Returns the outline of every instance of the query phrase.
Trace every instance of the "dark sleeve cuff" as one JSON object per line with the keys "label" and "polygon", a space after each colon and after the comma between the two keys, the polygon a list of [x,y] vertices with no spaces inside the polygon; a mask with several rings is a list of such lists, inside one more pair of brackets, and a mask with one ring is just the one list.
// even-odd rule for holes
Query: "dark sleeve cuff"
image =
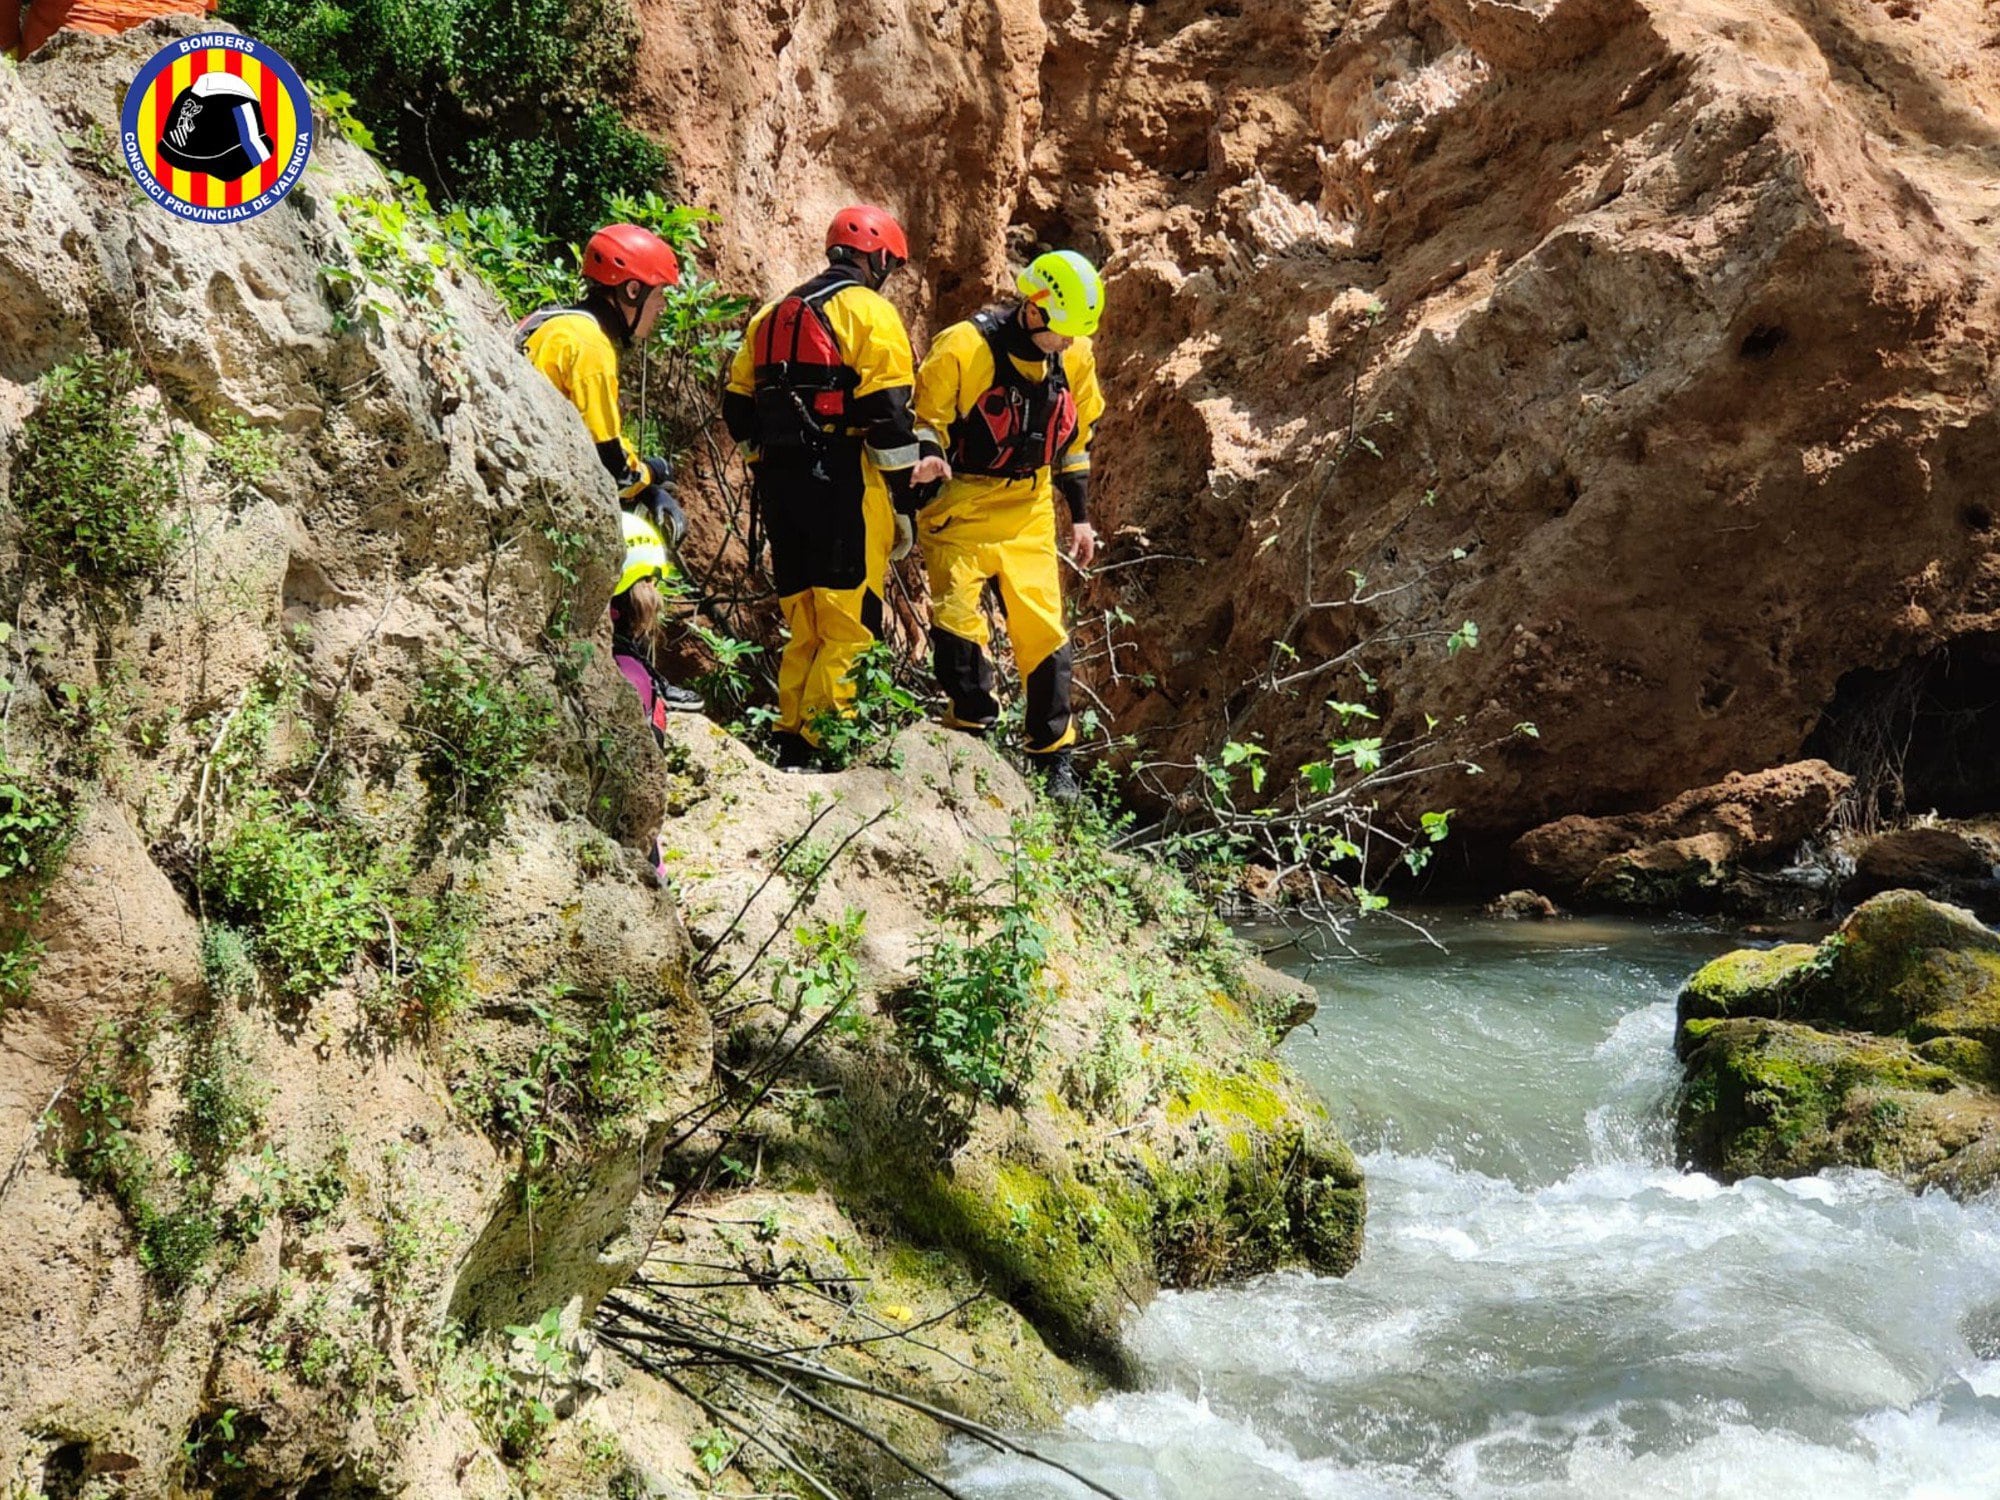
{"label": "dark sleeve cuff", "polygon": [[1069,508],[1072,524],[1084,524],[1089,521],[1088,508],[1088,476],[1085,472],[1059,476],[1055,485]]}
{"label": "dark sleeve cuff", "polygon": [[723,400],[723,413],[725,426],[733,440],[740,445],[753,444],[757,441],[758,428],[754,397],[734,391],[725,392]]}
{"label": "dark sleeve cuff", "polygon": [[881,470],[886,488],[893,507],[899,513],[912,516],[919,507],[919,500],[911,480],[911,469]]}
{"label": "dark sleeve cuff", "polygon": [[622,489],[644,481],[645,475],[630,468],[625,450],[620,440],[615,437],[594,445],[599,457],[616,484]]}

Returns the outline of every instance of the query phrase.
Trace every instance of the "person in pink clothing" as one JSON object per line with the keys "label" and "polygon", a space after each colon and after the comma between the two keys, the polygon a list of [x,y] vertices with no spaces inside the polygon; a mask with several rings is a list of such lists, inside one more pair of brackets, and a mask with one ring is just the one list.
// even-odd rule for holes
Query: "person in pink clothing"
{"label": "person in pink clothing", "polygon": [[[614,661],[639,698],[657,741],[664,747],[668,713],[703,710],[701,697],[666,681],[654,665],[654,654],[660,640],[663,599],[658,585],[669,575],[665,537],[649,519],[628,510],[622,514],[626,552],[620,580],[610,604]],[[664,882],[667,876],[656,836],[651,852],[656,875]]]}

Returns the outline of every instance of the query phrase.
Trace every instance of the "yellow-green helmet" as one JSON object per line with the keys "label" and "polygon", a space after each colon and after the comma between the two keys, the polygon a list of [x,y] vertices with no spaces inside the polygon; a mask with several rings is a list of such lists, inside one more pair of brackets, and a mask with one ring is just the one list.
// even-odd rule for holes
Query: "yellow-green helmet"
{"label": "yellow-green helmet", "polygon": [[621,577],[614,593],[623,594],[643,579],[664,579],[667,575],[667,555],[665,541],[660,531],[644,516],[626,510],[621,512],[625,545],[626,549]]}
{"label": "yellow-green helmet", "polygon": [[1056,250],[1037,256],[1015,280],[1022,297],[1042,309],[1051,330],[1066,337],[1087,337],[1095,333],[1103,310],[1105,291],[1101,276],[1086,258],[1072,250]]}

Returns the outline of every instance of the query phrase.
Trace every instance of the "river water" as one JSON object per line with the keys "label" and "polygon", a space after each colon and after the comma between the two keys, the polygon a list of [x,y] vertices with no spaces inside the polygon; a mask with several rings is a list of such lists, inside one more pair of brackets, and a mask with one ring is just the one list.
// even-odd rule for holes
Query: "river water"
{"label": "river water", "polygon": [[[1080,1410],[1036,1444],[1134,1500],[1407,1500],[1411,1497],[1740,1497],[1846,1500],[1850,1497],[2000,1498],[2000,1209],[1911,1194],[1876,1174],[1842,1171],[1784,1183],[1753,1179],[1732,1187],[1675,1169],[1671,1148],[1673,994],[1695,966],[1734,943],[1696,929],[1607,922],[1509,923],[1442,915],[1431,922],[1447,953],[1383,922],[1362,936],[1367,959],[1324,962],[1308,974],[1323,994],[1318,1023],[1286,1044],[1291,1062],[1320,1088],[1363,1160],[1371,1195],[1364,1257],[1345,1280],[1279,1273],[1230,1290],[1162,1295],[1134,1328],[1144,1387]],[[954,1482],[973,1494],[1014,1500],[1088,1493],[1032,1462],[961,1452]]]}

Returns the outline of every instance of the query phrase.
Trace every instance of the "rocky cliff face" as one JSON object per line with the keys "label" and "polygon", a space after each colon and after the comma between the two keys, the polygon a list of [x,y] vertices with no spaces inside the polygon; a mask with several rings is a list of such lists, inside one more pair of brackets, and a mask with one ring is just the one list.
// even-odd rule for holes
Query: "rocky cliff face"
{"label": "rocky cliff face", "polygon": [[[1486,774],[1416,788],[1401,800],[1459,807],[1469,828],[1512,832],[1559,814],[1649,808],[1690,787],[1796,758],[1826,716],[1853,727],[1960,668],[1989,676],[2000,656],[2000,529],[1987,480],[2000,439],[1992,397],[2000,99],[1995,23],[1976,0],[1885,7],[1862,0],[1766,0],[1692,5],[1641,0],[1422,0],[895,7],[841,19],[644,2],[646,110],[679,149],[691,194],[722,210],[723,267],[769,289],[807,264],[821,211],[843,197],[873,195],[906,214],[924,255],[920,316],[960,317],[994,288],[1003,245],[1069,243],[1107,260],[1113,275],[1101,356],[1114,397],[1098,462],[1101,526],[1119,536],[1085,606],[1134,616],[1115,676],[1100,662],[1097,681],[1120,723],[1172,758],[1257,734],[1286,762],[1312,757],[1339,725],[1319,705],[1365,691],[1345,667],[1266,692],[1272,680],[1355,648],[1405,738],[1435,715],[1454,748],[1490,743],[1530,719],[1542,732],[1479,756]],[[1993,797],[1991,756],[1973,749],[1974,781]],[[1445,650],[1466,619],[1481,631],[1476,650]]]}
{"label": "rocky cliff face", "polygon": [[[605,1355],[587,1327],[606,1295],[646,1265],[672,1315],[726,1341],[750,1330],[1002,1422],[1045,1421],[1121,1363],[1120,1320],[1155,1288],[1296,1261],[1340,1273],[1360,1251],[1362,1182],[1322,1107],[1271,1058],[1272,1039],[1298,1018],[1296,987],[1261,969],[1180,882],[1046,823],[1019,834],[1028,788],[993,750],[920,728],[844,777],[784,778],[707,720],[678,722],[663,755],[610,659],[605,606],[620,545],[614,495],[569,406],[514,353],[498,303],[398,205],[372,161],[330,132],[289,200],[241,227],[186,225],[139,196],[113,153],[108,124],[139,61],[200,23],[177,18],[117,39],[67,36],[0,80],[0,984],[0,1489],[47,1496],[675,1494],[706,1483],[726,1435],[686,1391],[728,1410],[727,1375],[667,1387]],[[911,1020],[911,972],[930,949],[976,957],[1010,857],[1036,861],[1032,895],[1007,883],[1029,960],[1007,958],[1025,1019],[1002,1086],[970,1099]],[[855,1493],[875,1483],[864,1439],[801,1408],[764,1423]],[[936,1430],[894,1418],[899,1447],[936,1456]],[[835,1033],[797,1047],[802,1000]],[[755,1452],[735,1462],[753,1484],[776,1474]],[[645,853],[657,833],[671,877],[663,889]]]}
{"label": "rocky cliff face", "polygon": [[[318,142],[313,170],[280,208],[228,231],[185,225],[141,198],[111,151],[109,130],[136,65],[190,21],[120,39],[64,38],[29,67],[0,69],[0,514],[5,546],[3,943],[13,964],[0,1025],[0,1132],[7,1142],[0,1269],[15,1303],[0,1325],[0,1475],[25,1492],[152,1495],[242,1472],[294,1485],[319,1472],[437,1495],[505,1483],[493,1451],[433,1377],[418,1375],[448,1309],[471,1330],[597,1299],[641,1254],[654,1229],[637,1189],[665,1138],[654,1112],[606,1116],[605,1151],[572,1153],[536,1225],[503,1137],[483,1131],[473,1053],[499,1078],[546,1040],[530,1005],[554,1005],[579,1026],[613,993],[657,1042],[661,1076],[682,1091],[708,1076],[708,1028],[686,985],[686,942],[672,903],[603,829],[635,836],[660,819],[665,773],[604,655],[558,680],[547,623],[602,615],[618,541],[615,510],[561,397],[522,372],[493,299],[447,270],[407,298],[371,281],[341,196],[384,191],[373,164],[337,138]],[[459,687],[560,715],[568,742],[587,723],[598,761],[529,739],[522,773],[501,783],[499,837],[461,818],[417,702],[444,661],[464,664]],[[75,524],[100,537],[88,563]],[[87,394],[63,396],[62,365]]]}

